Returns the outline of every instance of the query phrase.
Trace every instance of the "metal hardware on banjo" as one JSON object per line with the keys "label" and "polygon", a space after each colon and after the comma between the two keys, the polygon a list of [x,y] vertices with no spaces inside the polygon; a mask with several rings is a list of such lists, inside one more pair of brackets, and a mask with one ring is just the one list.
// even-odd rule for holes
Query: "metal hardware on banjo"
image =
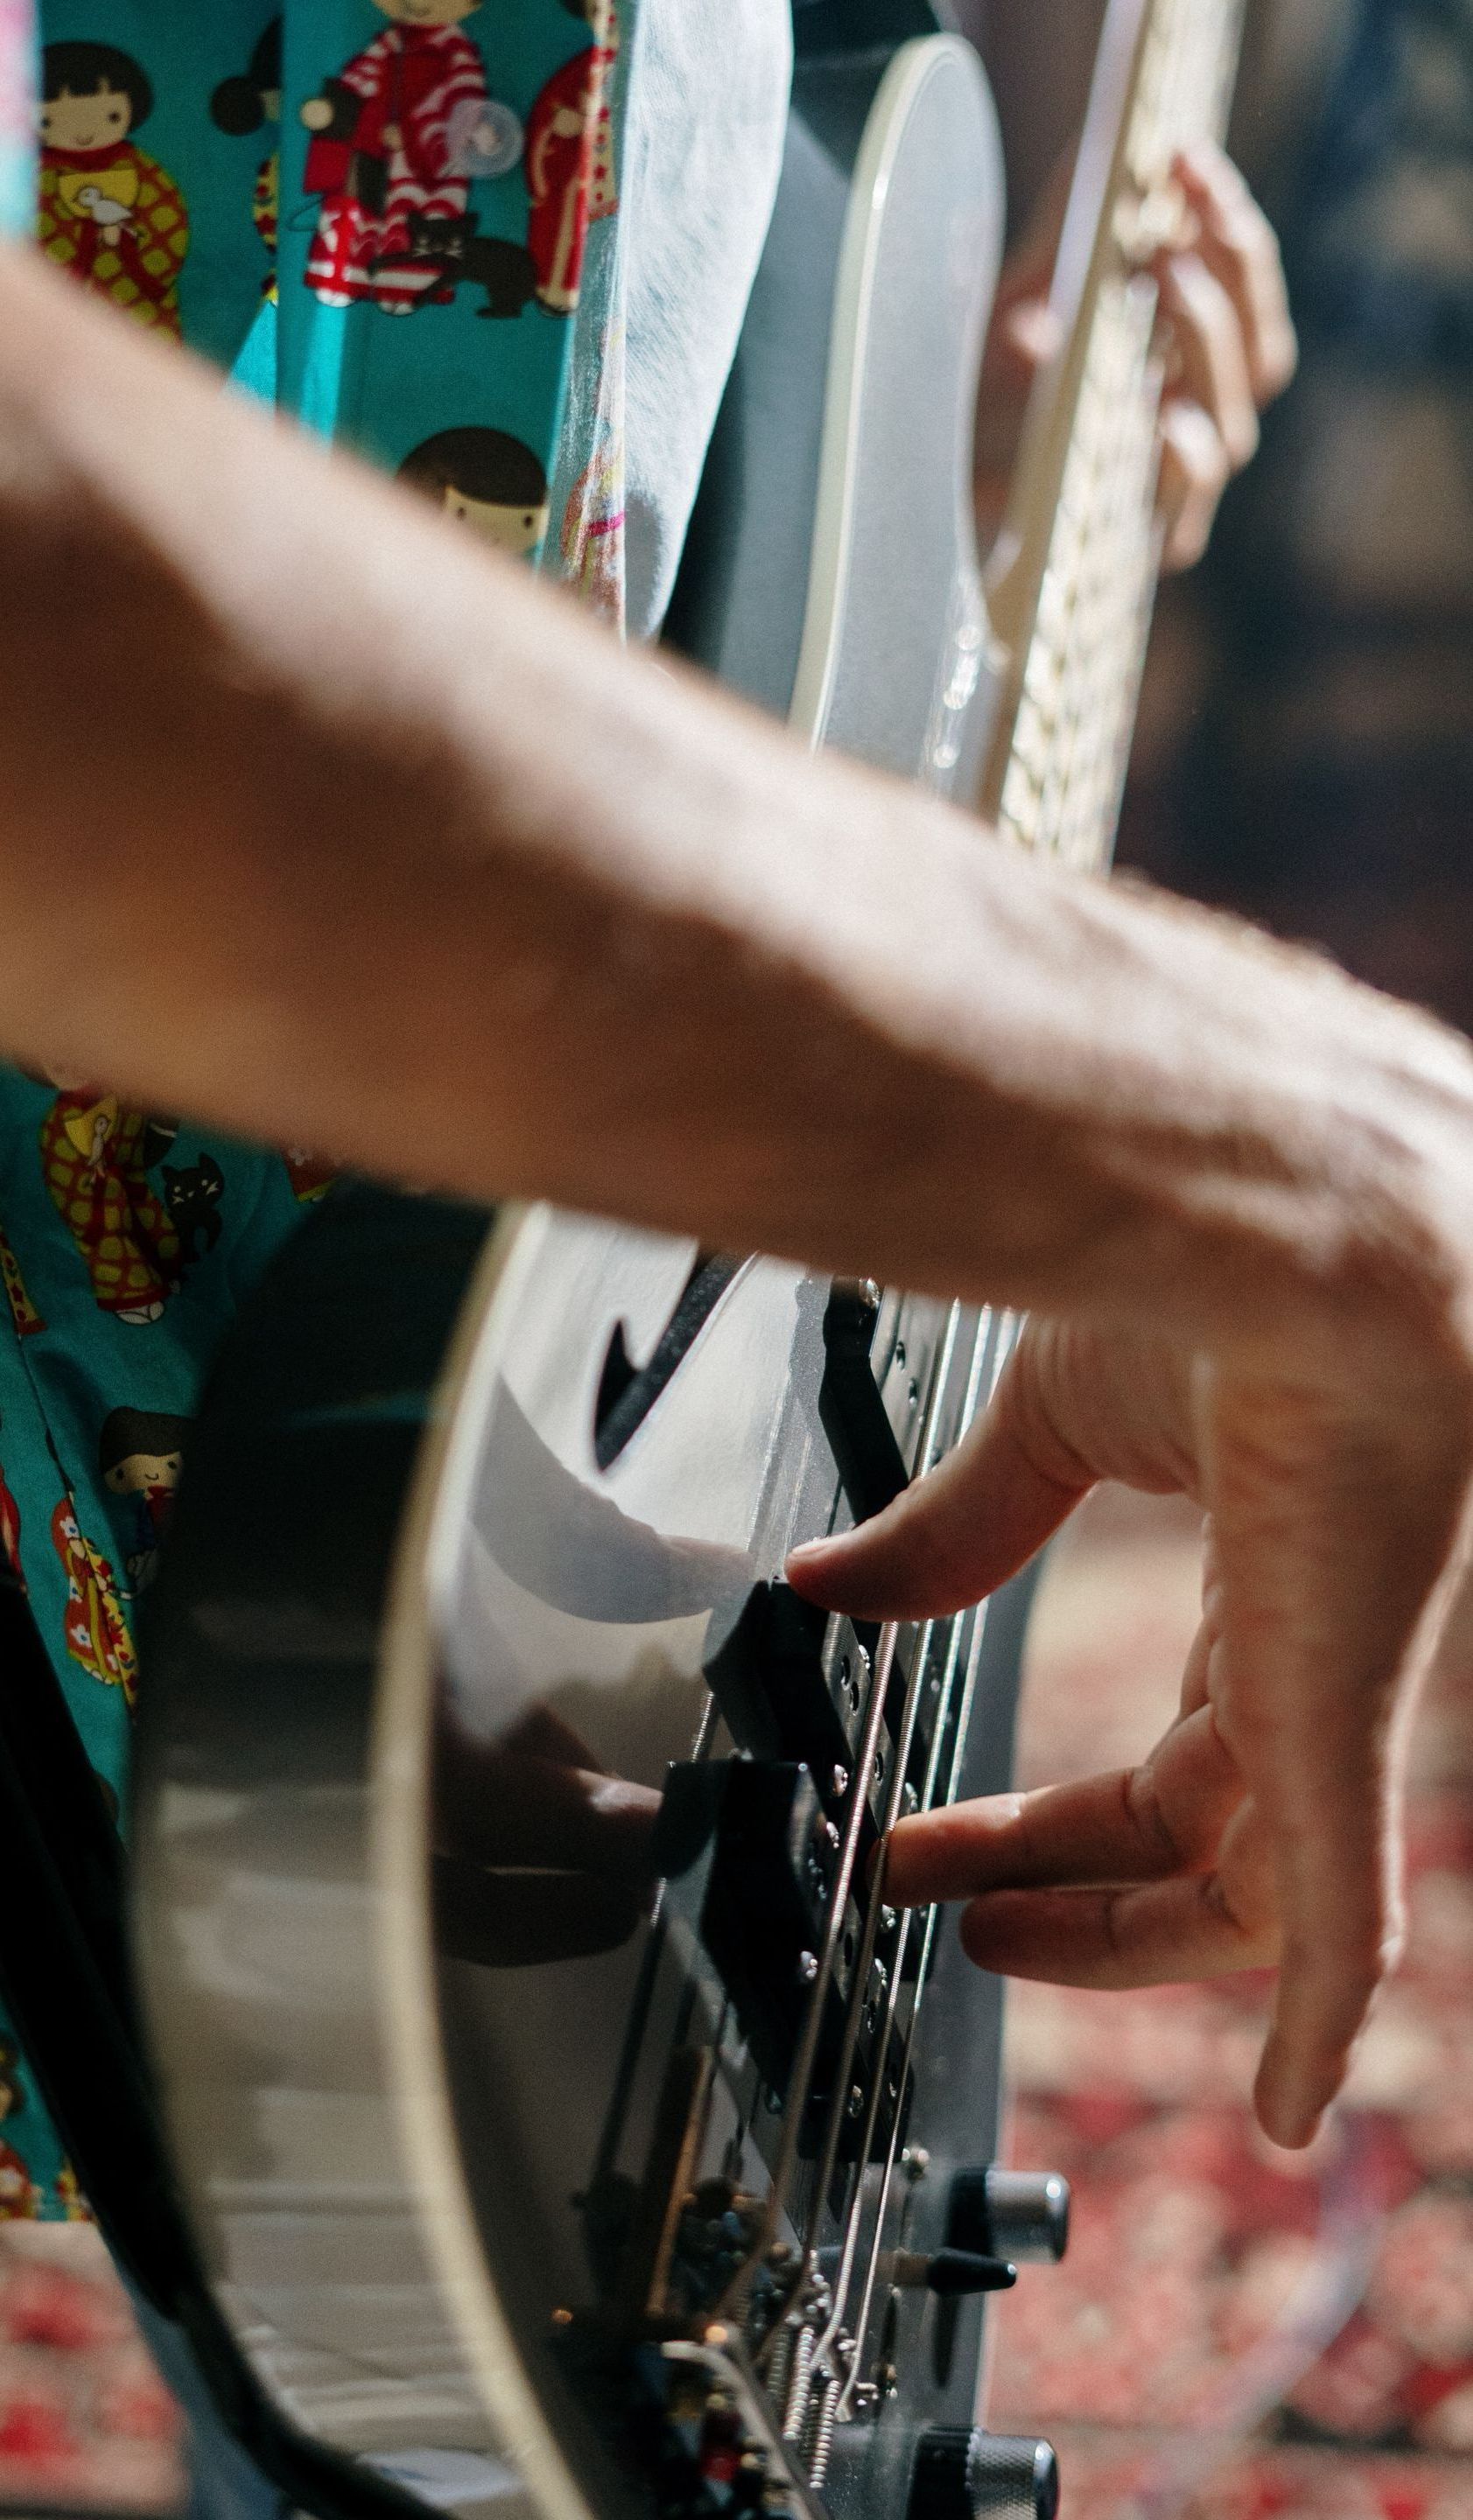
{"label": "metal hardware on banjo", "polygon": [[[898,1816],[1006,1780],[1023,1595],[925,1627],[870,1628],[808,1611],[777,1580],[793,1542],[878,1508],[952,1445],[987,1399],[1011,1340],[1009,1321],[535,1208],[495,1220],[435,1200],[340,1193],[287,1251],[222,1358],[153,1602],[139,1745],[137,1954],[162,2118],[213,2307],[282,2434],[330,2454],[345,2514],[359,2479],[465,2519],[611,2520],[1053,2512],[1053,2453],[975,2428],[986,2296],[1064,2246],[1063,2184],[995,2169],[999,1990],[965,1964],[935,1912],[894,1912],[875,1854]],[[991,811],[1019,840],[1099,863],[1114,821],[1152,580],[1153,294],[1137,266],[1174,146],[1221,120],[1237,19],[1199,0],[1112,0],[1059,259],[1066,344],[1036,395],[1014,505],[984,584],[971,527],[971,433],[980,345],[1001,245],[1001,158],[977,59],[913,0],[892,0],[844,50],[831,8],[800,60],[779,205],[710,464],[672,623],[682,646],[806,735]],[[473,1860],[437,1829],[474,1812]],[[590,1778],[618,1827],[585,1828]]]}

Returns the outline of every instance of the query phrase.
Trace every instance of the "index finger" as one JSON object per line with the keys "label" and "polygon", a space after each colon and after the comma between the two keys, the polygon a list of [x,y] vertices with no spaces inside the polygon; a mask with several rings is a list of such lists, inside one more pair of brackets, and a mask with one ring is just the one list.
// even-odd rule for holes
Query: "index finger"
{"label": "index finger", "polygon": [[851,1531],[798,1548],[788,1559],[788,1580],[805,1598],[854,1616],[880,1619],[944,1616],[971,1606],[1020,1569],[1060,1524],[1094,1481],[1082,1463],[1072,1477],[1066,1463],[1042,1465],[1023,1438],[1016,1407],[1017,1375],[1006,1373],[989,1411],[941,1463],[907,1489],[885,1511]]}
{"label": "index finger", "polygon": [[899,1821],[889,1838],[886,1895],[901,1905],[964,1898],[996,1889],[1148,1881],[1210,1868],[1229,1819],[1243,1801],[1243,1779],[1219,1734],[1211,1708],[1205,1705],[1173,1726],[1144,1763],[1069,1783],[985,1797]]}

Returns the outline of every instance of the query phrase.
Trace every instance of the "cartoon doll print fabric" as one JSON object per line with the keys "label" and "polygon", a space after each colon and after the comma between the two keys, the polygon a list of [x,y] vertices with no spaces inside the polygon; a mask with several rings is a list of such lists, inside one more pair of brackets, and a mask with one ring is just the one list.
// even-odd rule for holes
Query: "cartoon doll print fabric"
{"label": "cartoon doll print fabric", "polygon": [[[42,2195],[20,2152],[4,2138],[0,2136],[0,2219],[37,2219],[42,2211]],[[26,2110],[28,2101],[18,2050],[9,2040],[0,2040],[0,2119],[9,2131],[14,2119]]]}
{"label": "cartoon doll print fabric", "polygon": [[[42,0],[33,31],[28,205],[16,183],[21,0],[0,0],[0,219],[33,218],[38,245],[76,284],[372,457],[464,528],[578,579],[619,614],[618,526],[597,535],[583,514],[595,484],[606,526],[622,509],[602,368],[617,380],[619,257],[587,246],[616,227],[620,38],[634,21],[628,0]],[[141,1678],[137,1633],[210,1360],[243,1295],[331,1181],[332,1165],[311,1151],[250,1149],[128,1108],[101,1083],[0,1071],[0,1553],[25,1591],[88,1755],[125,1822],[129,1715]],[[81,2201],[25,2062],[0,2022],[0,2216],[74,2217]],[[575,561],[564,508],[577,494]]]}
{"label": "cartoon doll print fabric", "polygon": [[568,313],[577,304],[588,225],[617,208],[609,85],[617,52],[619,25],[612,0],[592,0],[590,15],[594,41],[554,73],[537,97],[527,128],[527,182],[531,204],[528,242],[536,272],[536,292],[540,303],[553,313]]}
{"label": "cartoon doll print fabric", "polygon": [[[570,366],[596,374],[616,311],[618,256],[589,257],[589,234],[617,211],[620,80],[636,0],[40,0],[35,116],[38,242],[59,266],[141,323],[178,337],[252,386],[422,488],[430,485],[414,452],[446,431],[519,442],[548,481],[585,475],[592,445],[561,446]],[[446,486],[441,500],[471,526],[562,571],[567,518],[527,545],[523,498],[455,497]],[[597,575],[601,599],[609,583],[618,541]]]}
{"label": "cartoon doll print fabric", "polygon": [[[140,1674],[138,1628],[209,1363],[240,1299],[304,1213],[299,1182],[321,1183],[322,1168],[244,1147],[132,1110],[104,1089],[0,1069],[0,1547],[10,1578],[22,1582],[91,1764],[125,1816],[130,1718]],[[22,2056],[0,2052],[5,2147],[0,2150],[0,2218],[20,2214],[64,2219],[79,2211],[76,2187]]]}
{"label": "cartoon doll print fabric", "polygon": [[134,58],[111,44],[54,43],[45,48],[41,88],[39,236],[43,248],[85,283],[145,323],[180,333],[178,280],[189,247],[189,216],[183,195],[163,167],[135,144],[131,135],[148,121],[155,102],[151,82]]}
{"label": "cartoon doll print fabric", "polygon": [[[560,570],[562,548],[545,487],[530,503],[540,530],[529,543],[523,478],[539,467],[544,486],[558,472],[570,368],[599,369],[619,275],[616,255],[588,262],[589,224],[608,225],[617,206],[618,74],[632,0],[311,0],[285,13],[276,356],[276,395],[314,426],[350,441],[479,532]],[[510,496],[437,477],[418,451],[451,436],[488,461],[511,440],[524,450]]]}
{"label": "cartoon doll print fabric", "polygon": [[455,21],[470,12],[445,0],[438,23],[392,22],[299,109],[310,138],[303,179],[306,192],[321,196],[323,204],[308,255],[305,282],[322,304],[343,306],[365,299],[391,314],[409,315],[433,292],[437,302],[447,302],[435,251],[425,249],[421,240],[466,221],[472,165],[508,148],[513,163],[520,153],[520,128],[512,116],[499,126],[492,118],[484,65],[475,44]]}
{"label": "cartoon doll print fabric", "polygon": [[112,1094],[60,1093],[43,1120],[40,1143],[48,1190],[86,1263],[96,1302],[120,1320],[141,1325],[157,1321],[179,1282],[179,1238],[168,1211],[148,1179],[145,1163],[152,1126],[141,1114],[122,1111]]}

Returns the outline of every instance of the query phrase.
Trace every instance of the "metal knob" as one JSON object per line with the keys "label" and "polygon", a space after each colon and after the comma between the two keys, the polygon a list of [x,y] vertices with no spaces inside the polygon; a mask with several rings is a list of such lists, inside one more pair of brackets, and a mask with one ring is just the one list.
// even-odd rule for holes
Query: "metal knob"
{"label": "metal knob", "polygon": [[1052,2446],[1032,2438],[994,2435],[980,2429],[933,2427],[920,2437],[913,2466],[908,2520],[1056,2520],[1059,2501],[1059,2477]]}
{"label": "metal knob", "polygon": [[1015,2262],[1057,2263],[1065,2253],[1069,2236],[1070,2193],[1068,2183],[1060,2175],[1007,2172],[994,2167],[957,2172],[950,2188],[946,2239],[948,2247]]}
{"label": "metal knob", "polygon": [[941,2298],[953,2298],[1011,2289],[1016,2280],[1016,2268],[987,2255],[947,2248],[936,2253],[898,2251],[893,2254],[888,2271],[891,2282],[898,2288],[925,2286]]}

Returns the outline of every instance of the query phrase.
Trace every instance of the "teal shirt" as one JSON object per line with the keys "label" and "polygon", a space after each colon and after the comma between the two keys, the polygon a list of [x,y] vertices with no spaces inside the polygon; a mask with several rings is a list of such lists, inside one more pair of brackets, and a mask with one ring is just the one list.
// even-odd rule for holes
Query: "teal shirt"
{"label": "teal shirt", "polygon": [[[406,20],[386,0],[41,0],[30,207],[41,250],[75,280],[163,340],[184,340],[251,390],[343,439],[508,547],[577,577],[592,548],[611,611],[621,606],[621,466],[591,460],[596,396],[580,395],[573,445],[560,445],[572,365],[602,372],[615,305],[619,54],[636,0],[505,0]],[[23,1584],[87,1753],[125,1829],[130,1709],[138,1681],[138,1627],[207,1373],[240,1302],[326,1183],[325,1167],[131,1110],[94,1082],[60,1085],[0,1071],[0,1542]],[[25,2062],[0,2020],[0,2215],[63,2216],[84,2210]],[[18,204],[16,64],[0,55],[0,218]]]}

